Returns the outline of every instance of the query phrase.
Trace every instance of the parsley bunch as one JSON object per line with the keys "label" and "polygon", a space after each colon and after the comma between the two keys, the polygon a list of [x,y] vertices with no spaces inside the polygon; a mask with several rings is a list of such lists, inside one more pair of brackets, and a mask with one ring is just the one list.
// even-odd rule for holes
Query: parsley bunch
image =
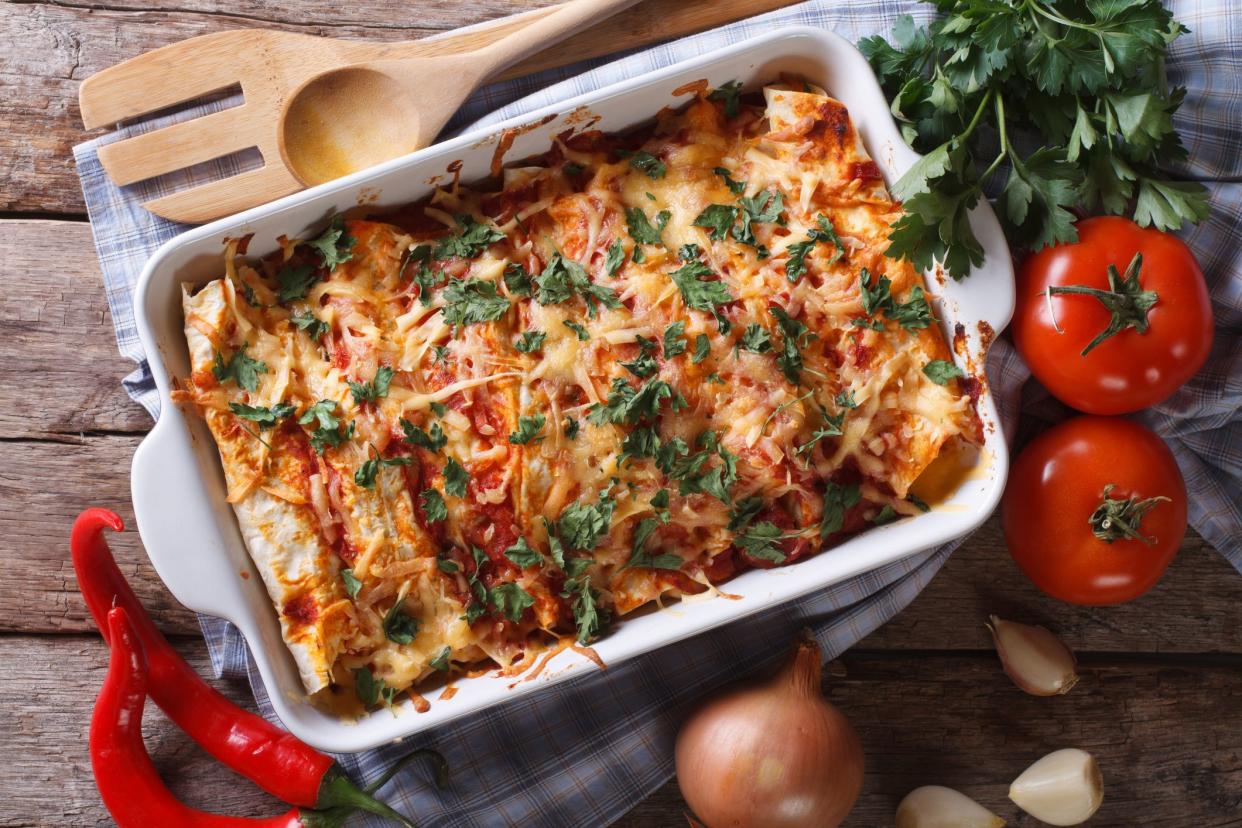
{"label": "parsley bunch", "polygon": [[1197,183],[1169,180],[1158,164],[1187,156],[1171,122],[1186,90],[1167,87],[1164,62],[1169,44],[1187,30],[1156,0],[931,0],[945,16],[921,28],[905,15],[893,29],[894,46],[878,35],[859,43],[880,78],[905,139],[925,155],[892,189],[905,206],[905,215],[893,225],[887,254],[928,270],[936,259],[958,280],[983,261],[983,251],[967,219],[992,174],[1009,164],[996,208],[1011,243],[1036,249],[1077,238],[1071,207],[1122,215],[1133,209],[1137,224],[1171,230],[1206,217],[1206,190]]}

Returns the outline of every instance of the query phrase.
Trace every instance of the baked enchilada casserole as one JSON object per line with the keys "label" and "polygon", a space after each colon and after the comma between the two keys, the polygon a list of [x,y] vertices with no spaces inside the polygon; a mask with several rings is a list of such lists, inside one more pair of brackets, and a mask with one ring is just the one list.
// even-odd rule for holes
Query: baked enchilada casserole
{"label": "baked enchilada casserole", "polygon": [[587,131],[559,136],[545,155],[495,172],[492,180],[468,187],[454,177],[423,202],[375,219],[335,218],[313,239],[282,239],[279,253],[257,261],[245,258],[245,239],[229,242],[222,278],[184,291],[185,328],[193,369],[175,396],[200,410],[215,438],[242,535],[275,605],[307,692],[388,704],[435,678],[484,669],[527,670],[550,648],[588,644],[622,616],[654,602],[708,592],[740,571],[792,564],[868,527],[926,509],[910,486],[949,444],[981,442],[975,382],[954,365],[919,273],[884,256],[888,227],[900,214],[841,103],[797,81],[744,97],[736,85],[685,88],[691,102],[624,136]]}

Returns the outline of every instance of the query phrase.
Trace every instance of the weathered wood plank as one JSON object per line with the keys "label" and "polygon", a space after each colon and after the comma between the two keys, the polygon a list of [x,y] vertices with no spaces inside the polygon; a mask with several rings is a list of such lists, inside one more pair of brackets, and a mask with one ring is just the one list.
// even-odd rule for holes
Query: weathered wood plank
{"label": "weathered wood plank", "polygon": [[[0,41],[7,44],[0,71],[9,93],[0,98],[0,122],[15,126],[0,133],[0,210],[80,213],[85,210],[71,162],[71,146],[84,139],[77,104],[77,84],[91,74],[137,54],[197,35],[238,28],[265,27],[331,37],[385,41],[416,39],[430,34],[550,5],[549,0],[465,0],[453,3],[411,3],[394,0],[368,0],[362,3],[326,5],[297,0],[276,5],[252,1],[201,0],[166,11],[139,0],[125,0],[119,3],[28,3],[0,5]],[[671,33],[696,31],[714,24],[705,14],[712,5],[705,0],[689,4],[681,0],[646,0],[639,6],[621,13],[604,36],[587,31],[557,46],[554,51],[524,62],[512,71],[522,73],[667,39]],[[755,14],[774,7],[774,0],[753,0]]]}
{"label": "weathered wood plank", "polygon": [[146,431],[152,421],[142,408],[127,398],[119,381],[135,367],[118,353],[110,312],[105,299],[89,225],[78,221],[0,220],[0,268],[6,288],[0,293],[0,439],[43,437],[89,431]]}
{"label": "weathered wood plank", "polygon": [[[951,559],[945,570],[908,610],[863,645],[889,649],[977,650],[991,647],[982,625],[990,611],[1044,623],[1061,632],[1077,649],[1122,652],[1241,652],[1236,606],[1242,601],[1242,579],[1197,537],[1190,538],[1165,579],[1145,599],[1119,607],[1094,610],[1070,607],[1041,597],[1011,565],[995,518]],[[73,579],[64,542],[72,519],[83,507],[101,505],[116,509],[132,524],[128,492],[129,464],[138,436],[102,436],[65,442],[0,442],[0,529],[8,542],[6,561],[22,578],[0,579],[0,630],[28,632],[77,632],[91,627]],[[113,537],[114,548],[139,592],[166,629],[174,632],[195,633],[196,621],[163,588],[131,531]]]}
{"label": "weathered wood plank", "polygon": [[[1005,801],[1006,784],[1030,762],[1050,749],[1074,745],[1094,752],[1106,778],[1106,801],[1093,826],[1236,826],[1242,802],[1242,674],[1237,665],[1207,666],[1092,657],[1083,660],[1084,681],[1067,697],[1037,700],[1015,691],[990,657],[855,652],[828,666],[825,679],[831,699],[847,713],[860,732],[868,762],[864,793],[847,826],[890,825],[896,803],[910,788],[934,782],[964,789],[1018,826],[1036,825]],[[57,825],[110,825],[94,787],[85,746],[91,703],[103,676],[107,655],[97,637],[0,637],[0,700],[12,723],[0,731],[0,749],[7,758],[0,826]],[[145,722],[148,746],[163,776],[183,800],[214,811],[252,815],[277,813],[281,806],[211,760],[151,706]],[[617,824],[621,828],[671,828],[684,825],[684,805],[675,783],[666,785]],[[177,644],[201,673],[210,671],[201,640],[179,640]],[[249,705],[246,688],[225,684],[221,688],[233,699]]]}

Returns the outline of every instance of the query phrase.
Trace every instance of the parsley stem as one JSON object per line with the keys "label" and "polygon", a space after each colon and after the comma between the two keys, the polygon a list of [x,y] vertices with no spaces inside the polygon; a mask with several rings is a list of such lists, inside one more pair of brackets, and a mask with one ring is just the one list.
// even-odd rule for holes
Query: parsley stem
{"label": "parsley stem", "polygon": [[1009,155],[1009,145],[1007,133],[1003,96],[997,95],[995,99],[996,118],[1001,147],[999,153],[980,178],[980,186],[994,173],[999,166]]}
{"label": "parsley stem", "polygon": [[1058,24],[1071,28],[1076,28],[1091,32],[1098,32],[1099,27],[1066,19],[1048,10],[1040,3],[1036,0],[1026,0],[1024,7]]}
{"label": "parsley stem", "polygon": [[989,89],[980,102],[971,120],[962,134],[958,137],[958,141],[964,144],[969,138],[982,119],[984,111],[995,95],[995,89]]}

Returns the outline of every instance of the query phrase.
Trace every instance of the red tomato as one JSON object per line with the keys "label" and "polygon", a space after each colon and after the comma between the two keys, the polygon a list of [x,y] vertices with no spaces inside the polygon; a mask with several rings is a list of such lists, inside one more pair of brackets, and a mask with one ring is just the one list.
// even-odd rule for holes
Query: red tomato
{"label": "red tomato", "polygon": [[[1016,346],[1034,374],[1058,399],[1081,411],[1097,414],[1117,414],[1135,411],[1162,402],[1199,370],[1209,354],[1213,333],[1213,314],[1204,278],[1189,248],[1175,236],[1153,229],[1144,229],[1121,217],[1097,217],[1078,222],[1079,241],[1046,248],[1028,258],[1019,271],[1013,333]],[[1046,290],[1078,285],[1107,292],[1110,288],[1109,265],[1115,267],[1124,284],[1137,253],[1142,255],[1136,290],[1156,293],[1149,312],[1134,306],[1135,299],[1124,300],[1123,314],[1138,327],[1126,327],[1093,347],[1084,357],[1082,352],[1109,326],[1115,315],[1092,295],[1057,294],[1047,299]]]}
{"label": "red tomato", "polygon": [[[1036,437],[1019,455],[1012,467],[1002,503],[1002,525],[1009,550],[1019,567],[1041,590],[1065,602],[1087,605],[1105,605],[1127,602],[1147,592],[1160,578],[1179,548],[1187,526],[1187,500],[1183,479],[1170,450],[1157,435],[1140,425],[1121,418],[1085,416],[1063,422]],[[1098,514],[1104,503],[1110,504],[1122,521],[1113,520],[1104,528],[1104,513]],[[1142,538],[1127,537],[1121,523],[1128,523]],[[1099,538],[1097,530],[1118,538],[1110,542]],[[1131,498],[1130,508],[1121,508]]]}

